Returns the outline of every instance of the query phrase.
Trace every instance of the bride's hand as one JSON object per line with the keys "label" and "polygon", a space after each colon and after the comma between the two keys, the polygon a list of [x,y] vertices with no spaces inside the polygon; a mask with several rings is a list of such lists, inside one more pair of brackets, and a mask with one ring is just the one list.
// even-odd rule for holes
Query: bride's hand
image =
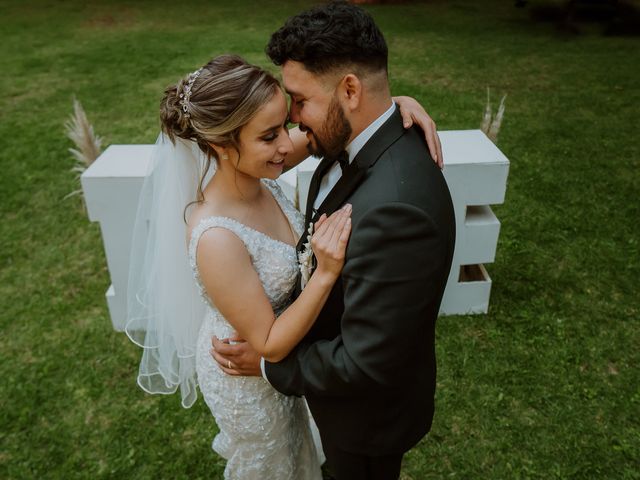
{"label": "bride's hand", "polygon": [[393,97],[394,102],[398,105],[403,121],[404,128],[409,128],[415,123],[422,129],[428,145],[429,151],[433,159],[441,169],[443,166],[443,159],[441,143],[437,133],[437,128],[435,123],[420,104],[414,98],[405,96]]}
{"label": "bride's hand", "polygon": [[345,206],[335,212],[327,218],[324,213],[314,226],[314,232],[311,239],[311,245],[317,261],[317,265],[316,273],[320,275],[327,275],[334,281],[340,274],[344,265],[346,248],[351,230],[351,214],[352,208],[350,204],[346,204]]}

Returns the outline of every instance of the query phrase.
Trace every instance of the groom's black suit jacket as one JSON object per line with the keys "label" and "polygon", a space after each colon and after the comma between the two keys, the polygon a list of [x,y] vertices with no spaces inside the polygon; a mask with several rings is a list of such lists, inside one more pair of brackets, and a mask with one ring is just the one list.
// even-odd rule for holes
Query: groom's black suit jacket
{"label": "groom's black suit jacket", "polygon": [[[422,132],[418,128],[404,129],[398,109],[363,147],[313,217],[332,212],[347,202],[353,204],[352,227],[344,268],[315,324],[300,344],[282,362],[265,364],[266,377],[274,387],[285,394],[305,396],[325,444],[331,443],[343,451],[372,456],[405,452],[429,431],[433,417],[436,368],[434,341],[436,319],[452,261],[455,238],[455,220],[450,194],[442,174],[430,157]],[[312,183],[308,204],[313,205],[320,177],[331,165],[323,160]]]}

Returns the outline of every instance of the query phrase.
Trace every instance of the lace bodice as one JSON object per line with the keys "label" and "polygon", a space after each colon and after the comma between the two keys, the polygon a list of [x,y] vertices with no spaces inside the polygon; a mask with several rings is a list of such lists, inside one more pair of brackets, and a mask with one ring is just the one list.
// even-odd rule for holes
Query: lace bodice
{"label": "lace bodice", "polygon": [[[215,308],[205,291],[200,278],[196,262],[196,252],[199,239],[209,228],[222,227],[232,232],[242,240],[249,253],[251,260],[274,310],[279,311],[284,307],[297,278],[298,268],[296,251],[294,247],[243,224],[232,218],[221,216],[213,216],[205,218],[193,229],[189,245],[189,257],[196,281],[202,297],[211,308]],[[263,180],[264,184],[268,187],[291,225],[297,237],[301,236],[304,222],[303,217],[286,198],[275,181]]]}
{"label": "lace bodice", "polygon": [[[199,387],[215,419],[220,431],[213,441],[212,448],[226,459],[225,479],[248,480],[270,478],[297,480],[321,480],[318,455],[311,434],[306,406],[303,399],[285,396],[276,391],[262,377],[227,376],[210,357],[211,337],[225,338],[232,335],[233,328],[217,309],[205,291],[200,278],[196,261],[196,252],[199,239],[209,228],[225,228],[242,240],[276,315],[286,307],[298,276],[298,265],[295,247],[282,242],[228,217],[213,216],[202,219],[192,231],[189,247],[189,257],[195,279],[207,307],[207,314],[198,336],[196,367]],[[275,181],[263,180],[273,195],[297,235],[302,235],[303,217],[286,198]]]}

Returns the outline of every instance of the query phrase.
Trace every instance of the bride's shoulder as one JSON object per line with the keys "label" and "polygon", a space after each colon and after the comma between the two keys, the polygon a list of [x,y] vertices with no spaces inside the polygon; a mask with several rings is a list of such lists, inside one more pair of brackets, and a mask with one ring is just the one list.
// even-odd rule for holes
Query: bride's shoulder
{"label": "bride's shoulder", "polygon": [[247,251],[239,230],[234,220],[227,217],[207,214],[206,212],[192,215],[189,219],[188,226],[188,238],[189,254],[195,259],[200,258],[206,258],[207,262],[218,261],[225,259],[242,257],[247,256]]}
{"label": "bride's shoulder", "polygon": [[223,208],[224,204],[219,201],[214,202],[205,200],[198,202],[196,202],[188,206],[185,212],[185,217],[187,225],[187,230],[188,238],[190,238],[195,230],[207,223],[215,222],[215,218],[225,218],[226,214]]}
{"label": "bride's shoulder", "polygon": [[187,209],[185,215],[187,227],[187,238],[190,239],[195,229],[199,227],[203,222],[207,218],[211,216],[209,211],[201,204],[194,204]]}
{"label": "bride's shoulder", "polygon": [[[210,295],[226,295],[227,282],[244,272],[252,265],[250,256],[242,240],[223,222],[222,224],[205,218],[195,229],[190,245],[190,260],[192,268],[200,282],[204,285]],[[211,227],[225,227],[223,228],[209,228]]]}

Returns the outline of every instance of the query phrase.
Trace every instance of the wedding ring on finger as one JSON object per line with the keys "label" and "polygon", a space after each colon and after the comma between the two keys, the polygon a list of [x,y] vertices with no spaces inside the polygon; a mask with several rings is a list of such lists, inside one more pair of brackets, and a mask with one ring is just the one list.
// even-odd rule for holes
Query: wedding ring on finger
{"label": "wedding ring on finger", "polygon": [[231,369],[231,364],[230,360],[228,360],[227,365],[228,369]]}

